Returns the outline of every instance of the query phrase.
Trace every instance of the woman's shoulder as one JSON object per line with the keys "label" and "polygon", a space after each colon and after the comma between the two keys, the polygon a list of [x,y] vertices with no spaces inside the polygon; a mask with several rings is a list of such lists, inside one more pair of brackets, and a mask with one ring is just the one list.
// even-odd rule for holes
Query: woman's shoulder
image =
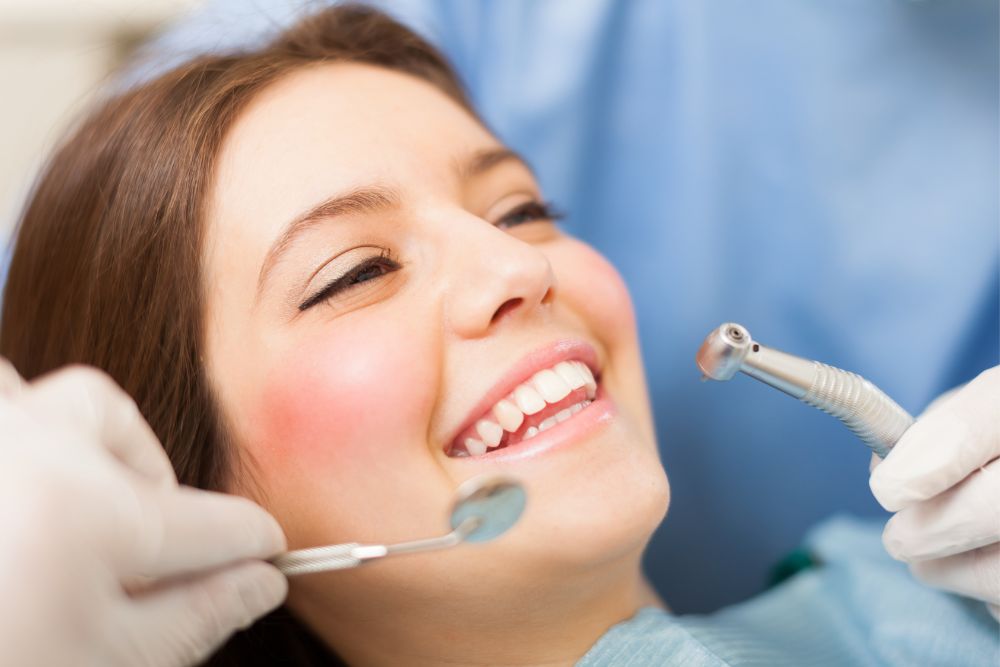
{"label": "woman's shoulder", "polygon": [[651,608],[643,609],[634,617],[610,629],[578,664],[588,667],[609,664],[636,667],[643,665],[759,665],[778,666],[963,664],[996,666],[1000,648],[998,626],[983,604],[931,589],[914,580],[906,565],[890,558],[880,544],[882,523],[839,516],[817,526],[807,537],[804,545],[814,565],[755,598],[708,615],[677,616]]}

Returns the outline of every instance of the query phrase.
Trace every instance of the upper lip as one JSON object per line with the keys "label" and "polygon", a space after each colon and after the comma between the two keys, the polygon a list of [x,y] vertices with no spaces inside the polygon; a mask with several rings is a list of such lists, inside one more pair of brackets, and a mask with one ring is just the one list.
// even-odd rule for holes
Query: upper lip
{"label": "upper lip", "polygon": [[561,339],[535,349],[516,362],[483,396],[472,408],[458,428],[454,429],[444,443],[446,451],[452,442],[464,431],[470,427],[498,402],[509,394],[519,385],[527,381],[537,372],[553,366],[561,361],[570,360],[581,361],[589,367],[597,379],[600,375],[600,371],[597,353],[592,345],[580,339]]}

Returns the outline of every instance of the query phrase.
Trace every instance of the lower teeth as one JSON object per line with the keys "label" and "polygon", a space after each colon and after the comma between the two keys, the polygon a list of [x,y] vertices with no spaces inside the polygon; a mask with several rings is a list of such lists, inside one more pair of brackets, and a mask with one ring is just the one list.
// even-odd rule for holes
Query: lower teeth
{"label": "lower teeth", "polygon": [[[532,426],[527,428],[521,438],[521,442],[527,440],[559,423],[567,420],[591,404],[592,400],[586,399],[561,411],[556,415],[543,420],[538,426]],[[455,457],[466,457],[472,455],[464,449],[456,451],[453,455]],[[506,447],[508,443],[503,443],[499,447],[489,449],[492,451]]]}
{"label": "lower teeth", "polygon": [[[528,427],[522,437],[522,442],[568,419],[592,403],[588,398],[578,403],[573,405],[565,409],[555,416],[544,420],[536,427]],[[558,415],[566,414],[561,419]]]}

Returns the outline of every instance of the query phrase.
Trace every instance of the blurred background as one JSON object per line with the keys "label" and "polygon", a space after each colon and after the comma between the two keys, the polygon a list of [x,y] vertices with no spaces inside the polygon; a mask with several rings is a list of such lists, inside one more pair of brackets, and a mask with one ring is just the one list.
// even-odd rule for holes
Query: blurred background
{"label": "blurred background", "polygon": [[5,245],[39,164],[102,81],[133,52],[137,45],[182,13],[200,4],[198,0],[0,0],[0,87],[5,93],[0,116],[0,248]]}

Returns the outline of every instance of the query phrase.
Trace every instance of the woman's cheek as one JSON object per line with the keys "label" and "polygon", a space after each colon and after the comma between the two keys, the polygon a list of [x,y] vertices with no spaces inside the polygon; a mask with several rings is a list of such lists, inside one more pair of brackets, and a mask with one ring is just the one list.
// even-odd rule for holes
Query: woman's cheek
{"label": "woman's cheek", "polygon": [[553,259],[559,287],[565,298],[573,304],[575,310],[583,315],[589,323],[593,324],[602,338],[613,338],[616,333],[627,333],[631,338],[635,331],[635,316],[630,294],[621,276],[611,263],[599,253],[584,242],[574,239],[567,239],[568,246],[560,251]]}
{"label": "woman's cheek", "polygon": [[655,437],[652,417],[639,348],[636,320],[631,298],[625,282],[611,263],[587,244],[571,238],[571,245],[566,248],[561,258],[562,267],[556,267],[559,284],[563,297],[580,316],[590,333],[600,341],[608,355],[609,367],[605,368],[604,381],[606,387],[612,390],[620,409],[632,416],[636,425],[641,428],[651,449],[655,449]]}
{"label": "woman's cheek", "polygon": [[271,367],[265,374],[258,396],[256,414],[251,419],[251,428],[244,432],[260,468],[266,470],[268,476],[301,472],[314,477],[319,470],[334,472],[327,481],[362,473],[368,479],[391,466],[399,448],[412,444],[415,434],[424,433],[429,407],[422,398],[434,394],[413,389],[426,385],[432,372],[430,355],[414,353],[419,344],[417,336],[407,335],[404,341],[401,330],[413,335],[413,329],[377,322],[375,317],[366,318],[379,326],[368,326],[360,316],[294,340],[270,359]]}

